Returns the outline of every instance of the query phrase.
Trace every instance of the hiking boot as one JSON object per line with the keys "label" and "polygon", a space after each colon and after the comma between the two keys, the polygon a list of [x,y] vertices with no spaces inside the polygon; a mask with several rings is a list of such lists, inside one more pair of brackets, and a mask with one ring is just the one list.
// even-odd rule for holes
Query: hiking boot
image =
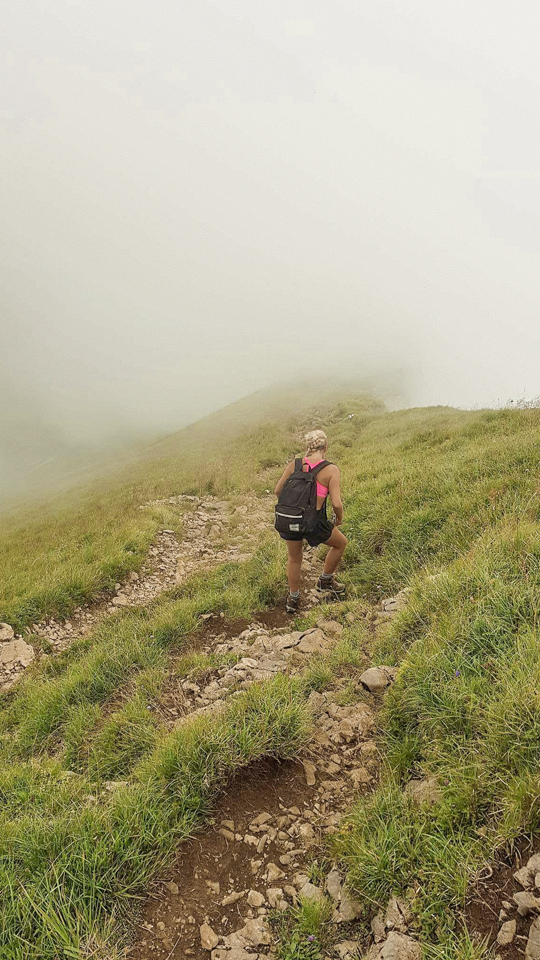
{"label": "hiking boot", "polygon": [[346,586],[334,577],[327,579],[320,576],[317,582],[316,588],[319,593],[331,594],[332,598],[337,600],[341,600],[345,599],[346,593]]}
{"label": "hiking boot", "polygon": [[288,594],[285,608],[287,613],[295,613],[298,611],[300,603],[300,597],[293,597],[289,594]]}

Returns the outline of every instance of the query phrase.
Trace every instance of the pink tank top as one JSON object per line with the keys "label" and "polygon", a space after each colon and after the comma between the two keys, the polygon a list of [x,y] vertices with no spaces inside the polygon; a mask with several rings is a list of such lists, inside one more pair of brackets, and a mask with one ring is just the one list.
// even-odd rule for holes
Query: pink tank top
{"label": "pink tank top", "polygon": [[[317,492],[317,496],[325,498],[328,494],[328,488],[320,484],[316,479]],[[323,462],[323,458],[315,463],[311,463],[307,457],[303,460],[312,468]]]}

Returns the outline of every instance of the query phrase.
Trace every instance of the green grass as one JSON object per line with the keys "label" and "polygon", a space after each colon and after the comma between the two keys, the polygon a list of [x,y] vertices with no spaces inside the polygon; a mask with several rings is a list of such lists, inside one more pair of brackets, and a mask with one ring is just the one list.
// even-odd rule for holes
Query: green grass
{"label": "green grass", "polygon": [[[46,616],[68,617],[77,606],[110,589],[133,569],[138,571],[159,528],[173,528],[181,538],[183,507],[159,504],[141,510],[145,503],[181,494],[235,497],[250,492],[261,494],[274,486],[284,463],[299,450],[299,439],[309,426],[313,403],[311,391],[298,388],[297,393],[272,391],[250,397],[150,447],[140,460],[114,474],[111,467],[105,478],[34,506],[27,503],[14,514],[0,516],[0,619],[20,630]],[[317,409],[332,423],[344,416],[342,407],[335,408],[335,388],[323,386]],[[344,407],[357,410],[358,422],[382,409],[374,401],[364,398]]]}
{"label": "green grass", "polygon": [[[401,665],[398,678],[385,700],[379,741],[386,761],[378,790],[355,805],[334,844],[354,889],[374,910],[395,892],[411,898],[426,958],[477,960],[485,953],[460,926],[459,912],[472,873],[504,843],[540,831],[540,666],[538,616],[540,607],[539,446],[540,410],[462,412],[444,408],[385,413],[365,401],[329,402],[317,414],[332,439],[328,455],[342,466],[348,549],[342,575],[353,593],[372,601],[411,585],[410,607],[379,634],[374,660]],[[172,670],[178,677],[213,669],[212,658],[189,651],[189,636],[205,612],[237,617],[274,603],[284,590],[284,547],[269,530],[252,562],[227,564],[168,593],[146,609],[119,611],[69,650],[34,667],[0,703],[0,886],[7,892],[0,905],[0,959],[112,956],[134,901],[182,839],[202,823],[213,797],[233,771],[266,753],[293,754],[308,732],[305,702],[311,689],[322,689],[341,677],[337,697],[345,704],[354,696],[351,678],[360,667],[367,640],[360,622],[348,630],[330,658],[314,658],[301,681],[281,677],[238,698],[219,721],[202,720],[170,732],[155,706]],[[142,563],[147,547],[160,525],[182,530],[182,513],[162,506],[140,510],[145,501],[182,493],[209,493],[234,498],[272,488],[284,462],[300,449],[299,434],[309,425],[310,411],[294,398],[264,415],[243,405],[154,446],[145,459],[114,479],[4,523],[0,549],[3,577],[0,617],[20,629],[45,613],[65,614]],[[324,917],[318,928],[304,907],[280,934],[281,960],[315,960],[326,948]],[[416,808],[403,792],[409,778],[435,775],[441,798],[434,808]]]}
{"label": "green grass", "polygon": [[244,565],[229,564],[193,579],[143,609],[112,614],[89,636],[49,664],[35,665],[0,703],[0,883],[7,894],[0,903],[0,957],[6,960],[111,957],[130,929],[134,907],[148,881],[168,863],[177,845],[203,823],[214,797],[236,770],[263,756],[293,756],[308,737],[313,720],[306,703],[312,690],[323,688],[358,665],[362,654],[351,630],[327,659],[313,656],[304,676],[291,679],[286,674],[252,687],[230,701],[220,716],[193,718],[177,729],[168,729],[155,708],[168,677],[194,676],[215,666],[218,658],[189,651],[190,636],[202,613],[220,611],[237,618],[273,601],[280,583],[284,558],[282,544],[272,538]]}

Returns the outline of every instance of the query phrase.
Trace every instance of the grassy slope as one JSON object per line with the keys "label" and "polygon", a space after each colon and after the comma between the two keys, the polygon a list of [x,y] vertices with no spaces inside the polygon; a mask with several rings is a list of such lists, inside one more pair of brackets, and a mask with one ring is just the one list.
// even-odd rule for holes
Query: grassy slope
{"label": "grassy slope", "polygon": [[[351,487],[354,504],[349,517],[357,560],[350,575],[359,585],[414,586],[410,607],[393,625],[375,655],[381,660],[402,665],[397,683],[387,697],[383,717],[383,738],[387,759],[382,785],[370,801],[355,808],[339,839],[338,850],[348,863],[352,882],[359,893],[383,904],[392,891],[412,896],[422,934],[437,957],[478,956],[456,923],[453,908],[461,903],[471,872],[503,842],[538,829],[540,737],[539,707],[540,663],[537,622],[540,607],[539,454],[538,446],[539,410],[459,414],[442,411],[407,412],[383,418],[369,427],[371,460],[358,466]],[[402,792],[408,778],[435,774],[442,796],[434,809],[416,809]]]}
{"label": "grassy slope", "polygon": [[[392,890],[414,892],[414,903],[424,935],[439,957],[478,956],[463,938],[456,947],[452,907],[460,901],[469,871],[503,839],[536,827],[540,744],[537,703],[540,674],[536,632],[540,539],[538,532],[538,411],[459,412],[441,408],[372,416],[350,402],[332,413],[321,411],[333,441],[330,455],[344,466],[349,552],[345,578],[360,591],[375,597],[413,583],[411,608],[393,625],[377,656],[403,666],[386,704],[383,734],[389,758],[382,785],[372,800],[357,807],[337,843],[358,893],[382,902]],[[233,721],[225,738],[202,727],[195,758],[218,738],[220,759],[207,794],[200,794],[195,767],[174,765],[189,747],[167,734],[148,718],[147,706],[166,677],[169,648],[179,648],[200,614],[214,608],[242,614],[276,598],[282,588],[283,547],[270,535],[255,560],[237,569],[229,566],[162,599],[148,611],[122,613],[104,623],[95,636],[47,667],[47,677],[29,676],[1,710],[3,771],[0,780],[3,803],[2,886],[14,892],[4,906],[3,929],[36,943],[43,956],[80,956],[93,924],[96,939],[106,937],[107,919],[153,872],[192,821],[173,809],[173,830],[166,800],[180,768],[195,791],[182,801],[196,820],[227,769],[258,754],[257,735],[238,751]],[[103,509],[109,519],[103,542],[122,554],[126,514],[141,538],[141,551],[161,518],[138,511],[140,500],[180,492],[238,492],[270,486],[283,460],[298,449],[296,436],[306,414],[267,425],[242,423],[233,437],[220,418],[189,437],[181,437],[182,463],[172,441],[156,448],[135,477],[119,479]],[[274,699],[285,706],[266,730],[262,749],[289,752],[305,734],[302,691],[280,687],[243,706],[258,732]],[[8,602],[23,622],[24,605],[39,596],[45,573],[27,545],[28,561],[12,545],[14,578]],[[402,795],[404,781],[425,771],[438,775],[443,799],[433,811],[415,810]],[[65,562],[50,548],[66,520],[51,513],[45,522],[44,549],[56,569],[50,579],[65,600],[66,564],[85,570],[78,547]],[[110,776],[129,780],[115,801],[102,801],[99,783]],[[81,534],[95,522],[95,490],[78,510]],[[94,856],[81,855],[97,832],[107,839]],[[12,954],[0,939],[0,957],[31,956],[26,945]],[[92,590],[104,575],[97,555]],[[73,856],[63,856],[66,837],[71,837]],[[122,693],[117,710],[101,710]],[[128,826],[121,831],[117,814],[120,808]],[[163,775],[163,756],[174,757]]]}
{"label": "grassy slope", "polygon": [[[179,515],[163,505],[141,510],[144,503],[182,493],[233,496],[252,490],[260,493],[267,488],[282,463],[298,450],[298,436],[305,424],[320,416],[328,417],[336,401],[335,388],[322,386],[318,414],[314,414],[310,390],[262,391],[211,416],[150,447],[145,456],[113,476],[40,504],[0,521],[0,619],[20,630],[46,615],[68,616],[75,607],[139,568],[159,527],[169,527],[181,534]],[[356,413],[378,409],[372,401],[365,401],[355,404]]]}

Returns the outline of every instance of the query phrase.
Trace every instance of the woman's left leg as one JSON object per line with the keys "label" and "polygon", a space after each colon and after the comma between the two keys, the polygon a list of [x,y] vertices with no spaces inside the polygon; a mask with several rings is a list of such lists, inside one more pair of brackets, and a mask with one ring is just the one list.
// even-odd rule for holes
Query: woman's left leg
{"label": "woman's left leg", "polygon": [[300,590],[300,584],[301,568],[303,553],[303,541],[286,541],[288,553],[287,574],[290,594],[295,594]]}

